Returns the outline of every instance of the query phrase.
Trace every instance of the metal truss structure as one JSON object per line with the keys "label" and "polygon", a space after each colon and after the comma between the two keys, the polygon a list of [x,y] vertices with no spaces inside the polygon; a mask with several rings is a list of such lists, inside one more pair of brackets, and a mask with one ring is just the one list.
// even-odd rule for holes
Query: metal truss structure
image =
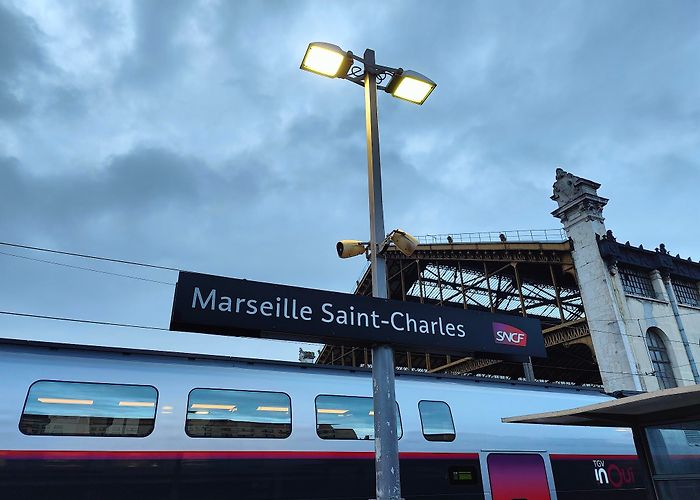
{"label": "metal truss structure", "polygon": [[[581,385],[602,385],[599,370],[593,354],[589,331],[572,261],[570,243],[562,238],[557,241],[512,241],[502,233],[498,241],[455,242],[458,238],[450,236],[443,242],[421,244],[410,258],[391,248],[387,253],[389,299],[400,300],[534,317],[541,321],[548,355],[547,359],[533,359],[535,378],[539,380]],[[522,365],[518,363],[457,355],[442,355],[426,352],[400,352],[396,353],[396,370],[414,370],[455,375],[459,374],[518,379],[525,377]],[[323,364],[337,364],[351,366],[371,366],[371,351],[363,348],[327,345],[322,349],[317,362]],[[357,285],[355,294],[371,295],[371,268],[367,268]],[[431,241],[442,239],[431,235]]]}

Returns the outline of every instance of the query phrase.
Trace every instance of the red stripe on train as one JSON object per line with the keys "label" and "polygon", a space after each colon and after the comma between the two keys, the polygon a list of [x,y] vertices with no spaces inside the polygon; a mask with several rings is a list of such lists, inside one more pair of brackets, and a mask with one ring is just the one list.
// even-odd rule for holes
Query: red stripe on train
{"label": "red stripe on train", "polygon": [[638,455],[594,455],[564,454],[550,454],[550,459],[553,460],[621,460],[638,460]]}
{"label": "red stripe on train", "polygon": [[[76,460],[162,460],[179,459],[200,460],[223,459],[374,459],[374,452],[334,452],[312,451],[78,451],[56,450],[0,450],[0,459]],[[405,452],[400,454],[401,459],[446,459],[455,460],[478,459],[478,453],[441,453],[419,452]]]}

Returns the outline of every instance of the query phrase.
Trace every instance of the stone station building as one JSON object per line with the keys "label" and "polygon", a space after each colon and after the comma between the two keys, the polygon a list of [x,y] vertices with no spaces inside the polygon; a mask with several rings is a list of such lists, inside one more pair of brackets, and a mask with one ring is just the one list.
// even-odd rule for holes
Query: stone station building
{"label": "stone station building", "polygon": [[653,390],[699,383],[696,360],[700,358],[700,264],[669,254],[663,244],[652,251],[626,243],[619,243],[611,231],[604,226],[603,210],[608,200],[597,195],[599,184],[558,169],[553,198],[560,207],[552,213],[560,219],[572,244],[572,256],[600,373],[606,390]]}

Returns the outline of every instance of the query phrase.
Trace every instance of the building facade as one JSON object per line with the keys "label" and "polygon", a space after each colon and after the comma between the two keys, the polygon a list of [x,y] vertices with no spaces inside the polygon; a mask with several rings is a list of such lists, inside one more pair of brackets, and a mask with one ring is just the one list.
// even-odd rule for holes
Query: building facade
{"label": "building facade", "polygon": [[604,387],[607,391],[626,390],[646,391],[699,383],[697,361],[700,357],[700,263],[670,255],[663,243],[653,250],[618,242],[612,231],[605,229],[603,210],[608,200],[598,195],[599,184],[558,169],[552,198],[559,206],[552,214],[561,221],[572,245],[572,254],[591,339]]}

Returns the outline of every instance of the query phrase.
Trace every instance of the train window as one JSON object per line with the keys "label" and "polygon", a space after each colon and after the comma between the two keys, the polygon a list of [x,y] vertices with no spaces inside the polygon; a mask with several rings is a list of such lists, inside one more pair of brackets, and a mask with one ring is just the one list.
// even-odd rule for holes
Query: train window
{"label": "train window", "polygon": [[150,434],[154,427],[157,398],[157,390],[151,386],[126,385],[55,381],[36,381],[29,389],[19,426],[21,432],[28,435],[130,437],[144,437]]}
{"label": "train window", "polygon": [[426,440],[431,441],[453,441],[455,437],[454,425],[450,409],[447,403],[440,401],[420,401],[418,405],[422,426],[423,434]]}
{"label": "train window", "polygon": [[[319,395],[316,399],[316,420],[318,436],[324,439],[374,440],[374,421],[373,402],[371,397],[340,396],[330,395]],[[397,403],[397,426],[398,438],[402,438],[402,429],[399,408]]]}
{"label": "train window", "polygon": [[190,392],[186,420],[186,432],[189,437],[224,438],[265,438],[280,439],[287,438],[291,433],[291,401],[286,393],[255,391],[212,389],[195,389]]}

